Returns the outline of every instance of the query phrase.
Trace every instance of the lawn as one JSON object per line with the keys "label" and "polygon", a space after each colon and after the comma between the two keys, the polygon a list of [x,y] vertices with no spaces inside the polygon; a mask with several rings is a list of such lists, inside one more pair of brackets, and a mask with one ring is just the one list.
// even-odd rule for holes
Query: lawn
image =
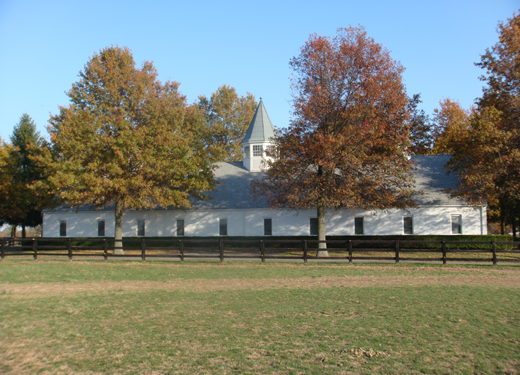
{"label": "lawn", "polygon": [[194,373],[223,374],[279,373],[284,374],[446,374],[463,373],[520,374],[520,267],[345,264],[290,264],[250,262],[204,263],[153,262],[41,261],[4,260],[0,265],[0,373],[51,373],[190,374]]}

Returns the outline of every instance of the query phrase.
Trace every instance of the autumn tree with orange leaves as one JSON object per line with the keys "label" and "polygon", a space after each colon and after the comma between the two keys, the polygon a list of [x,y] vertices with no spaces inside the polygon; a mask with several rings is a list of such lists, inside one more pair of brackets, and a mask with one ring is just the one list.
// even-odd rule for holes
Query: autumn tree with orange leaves
{"label": "autumn tree with orange leaves", "polygon": [[453,154],[464,138],[468,130],[469,124],[472,114],[472,109],[466,110],[456,101],[446,98],[439,102],[439,108],[434,109],[433,124],[433,138],[434,136],[433,154]]}
{"label": "autumn tree with orange leaves", "polygon": [[205,199],[203,192],[214,187],[212,165],[198,136],[204,121],[197,107],[186,103],[186,98],[178,92],[179,83],[173,82],[160,83],[157,79],[157,72],[151,62],[144,62],[141,68],[136,67],[132,54],[128,48],[108,47],[93,56],[80,73],[80,80],[74,84],[68,94],[71,104],[60,108],[59,114],[51,117],[49,129],[53,148],[53,152],[38,160],[49,170],[49,183],[58,191],[65,204],[73,206],[113,207],[115,214],[115,230],[116,252],[122,252],[123,211],[127,209],[151,209],[161,207],[190,208],[191,198]]}
{"label": "autumn tree with orange leaves", "polygon": [[483,96],[477,100],[476,114],[471,121],[468,135],[459,143],[463,146],[456,150],[448,166],[452,172],[457,174],[461,180],[458,194],[477,206],[486,203],[499,209],[503,218],[511,223],[516,234],[517,221],[520,216],[520,15],[515,15],[506,22],[498,25],[499,40],[493,47],[488,48],[477,65],[486,71],[480,79],[487,85],[483,88]]}
{"label": "autumn tree with orange leaves", "polygon": [[[413,183],[410,173],[411,165],[405,150],[409,147],[408,100],[402,80],[403,67],[391,58],[388,50],[368,37],[363,27],[339,29],[336,36],[330,38],[313,34],[290,63],[292,69],[293,113],[289,128],[281,131],[274,141],[273,149],[267,152],[266,171],[264,180],[251,186],[255,196],[267,196],[271,206],[295,209],[316,209],[318,218],[318,239],[323,242],[326,238],[325,223],[325,209],[386,209],[394,207],[403,208],[414,205],[411,199]],[[326,243],[320,243],[318,255],[326,255]]]}

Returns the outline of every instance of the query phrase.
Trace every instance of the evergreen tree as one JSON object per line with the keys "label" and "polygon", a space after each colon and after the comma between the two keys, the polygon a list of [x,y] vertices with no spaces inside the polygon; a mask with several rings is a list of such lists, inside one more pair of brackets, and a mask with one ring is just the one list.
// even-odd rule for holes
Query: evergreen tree
{"label": "evergreen tree", "polygon": [[15,126],[12,134],[10,138],[12,144],[1,146],[7,151],[3,153],[4,161],[4,172],[9,176],[7,181],[2,188],[6,197],[2,201],[0,210],[3,221],[15,227],[22,226],[22,237],[25,237],[26,231],[26,227],[34,227],[42,222],[41,210],[45,208],[45,199],[41,200],[42,196],[35,193],[32,187],[34,182],[44,180],[43,169],[37,165],[33,159],[40,151],[43,146],[43,140],[36,128],[35,123],[28,114],[23,114],[19,121]]}

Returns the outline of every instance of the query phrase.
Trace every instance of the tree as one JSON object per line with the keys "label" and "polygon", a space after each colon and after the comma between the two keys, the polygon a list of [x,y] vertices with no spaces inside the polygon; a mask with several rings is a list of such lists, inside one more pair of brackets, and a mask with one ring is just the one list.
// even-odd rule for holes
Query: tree
{"label": "tree", "polygon": [[[393,207],[403,208],[414,205],[411,200],[412,188],[411,164],[406,155],[409,145],[409,130],[407,124],[407,98],[401,76],[404,67],[391,59],[388,51],[368,37],[364,28],[339,29],[334,38],[312,35],[301,49],[299,56],[293,58],[290,63],[293,70],[292,84],[294,109],[289,128],[280,132],[275,138],[273,150],[267,152],[266,175],[262,182],[253,183],[252,190],[255,196],[266,195],[271,206],[289,208],[297,210],[316,208],[318,219],[318,240],[325,241],[325,208],[368,209],[387,209]],[[326,248],[325,243],[320,243],[319,249]],[[321,250],[318,255],[327,253]]]}
{"label": "tree", "polygon": [[42,223],[41,210],[48,204],[51,197],[46,194],[36,194],[32,186],[37,181],[44,181],[45,177],[42,168],[38,167],[32,158],[40,153],[44,144],[34,122],[28,114],[24,114],[14,128],[11,138],[12,146],[3,145],[4,152],[3,156],[4,160],[3,168],[8,177],[4,183],[3,188],[9,199],[1,200],[0,214],[3,220],[14,227],[22,226],[22,237],[26,237],[26,226],[34,227]]}
{"label": "tree", "polygon": [[459,186],[460,196],[475,204],[481,204],[485,202],[501,211],[500,216],[511,221],[515,230],[517,220],[520,215],[520,55],[520,17],[514,14],[512,18],[498,25],[499,41],[484,54],[476,65],[487,71],[480,78],[485,84],[482,97],[476,100],[477,106],[477,115],[472,119],[467,139],[462,143],[466,146],[456,150],[453,158],[448,165],[452,173],[457,173],[461,180]]}
{"label": "tree", "polygon": [[5,218],[6,214],[5,215],[6,202],[9,202],[11,179],[9,164],[9,156],[12,151],[12,146],[6,143],[0,138],[0,202],[3,202],[0,206],[0,225],[2,225],[6,222]]}
{"label": "tree", "polygon": [[419,110],[417,105],[422,102],[420,98],[420,94],[415,94],[410,98],[408,98],[408,110],[410,114],[409,123],[411,145],[408,150],[412,155],[427,155],[432,153],[433,143],[432,124],[429,117],[423,109]]}
{"label": "tree", "polygon": [[254,115],[257,103],[253,95],[249,93],[245,97],[237,95],[235,88],[226,85],[222,85],[212,94],[210,99],[200,95],[198,104],[199,108],[204,112],[205,121],[204,140],[207,146],[218,161],[242,161],[242,156],[241,147],[240,143],[244,137],[247,131],[249,123]]}
{"label": "tree", "polygon": [[214,185],[212,166],[204,149],[204,145],[197,136],[203,125],[203,119],[196,106],[186,104],[186,98],[178,92],[178,83],[169,81],[163,84],[157,80],[157,73],[151,62],[144,62],[141,68],[136,68],[129,48],[107,47],[91,58],[79,75],[80,79],[67,94],[72,102],[68,107],[60,107],[60,114],[51,117],[49,130],[53,146],[53,153],[48,153],[41,160],[51,172],[49,180],[54,187],[60,190],[64,203],[72,206],[91,205],[95,207],[114,206],[116,252],[122,252],[123,210],[128,209],[152,209],[158,207],[190,208],[190,198],[205,199],[204,191],[213,189]]}
{"label": "tree", "polygon": [[453,154],[468,128],[471,115],[472,109],[468,110],[463,109],[458,101],[453,101],[447,98],[440,101],[439,104],[440,108],[434,110],[434,128],[433,133],[434,139],[433,154]]}

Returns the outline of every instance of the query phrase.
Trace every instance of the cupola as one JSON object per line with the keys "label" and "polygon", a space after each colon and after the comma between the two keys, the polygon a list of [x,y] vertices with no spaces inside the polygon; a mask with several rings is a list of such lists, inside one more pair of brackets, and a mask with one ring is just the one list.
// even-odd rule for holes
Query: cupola
{"label": "cupola", "polygon": [[252,172],[257,172],[261,171],[262,158],[263,158],[265,150],[271,145],[270,139],[274,136],[274,128],[270,120],[261,97],[258,106],[244,138],[241,143],[243,154],[243,164],[246,169]]}

